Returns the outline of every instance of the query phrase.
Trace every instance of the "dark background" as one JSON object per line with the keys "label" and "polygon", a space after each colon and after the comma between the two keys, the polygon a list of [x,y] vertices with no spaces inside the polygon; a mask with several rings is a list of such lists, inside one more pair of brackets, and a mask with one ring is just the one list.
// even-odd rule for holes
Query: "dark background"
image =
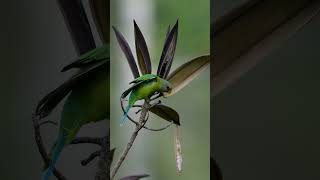
{"label": "dark background", "polygon": [[[56,0],[41,0],[19,1],[1,2],[0,8],[3,9],[1,19],[1,38],[1,51],[4,44],[4,51],[1,58],[1,89],[0,87],[1,99],[0,107],[1,111],[1,158],[0,179],[6,180],[37,179],[41,178],[40,174],[43,164],[37,149],[33,135],[33,129],[31,120],[31,116],[37,103],[42,97],[62,83],[72,74],[72,72],[60,73],[61,68],[66,65],[77,57],[76,52]],[[65,148],[64,152],[58,162],[58,166],[67,177],[71,179],[92,179],[95,174],[97,161],[94,161],[86,167],[80,166],[80,160],[86,158],[89,154],[98,148],[93,145],[77,145],[82,147],[81,148],[74,146]],[[105,125],[101,126],[97,125],[89,125],[81,130],[80,135],[103,135]],[[49,142],[47,147],[53,143],[55,138],[55,133],[57,129],[51,125],[47,125],[43,130],[45,142]],[[47,120],[59,121],[61,106],[60,105]]]}
{"label": "dark background", "polygon": [[[259,64],[214,98],[212,107],[213,113],[213,122],[211,128],[214,154],[222,169],[225,180],[281,180],[285,179],[296,180],[307,180],[320,179],[319,167],[320,155],[320,146],[319,141],[320,133],[319,96],[320,88],[320,50],[320,15],[315,20],[289,40],[283,43],[280,48],[276,49]],[[226,12],[240,1],[229,1],[215,0],[216,3],[211,4],[213,8],[211,12],[214,19]]]}

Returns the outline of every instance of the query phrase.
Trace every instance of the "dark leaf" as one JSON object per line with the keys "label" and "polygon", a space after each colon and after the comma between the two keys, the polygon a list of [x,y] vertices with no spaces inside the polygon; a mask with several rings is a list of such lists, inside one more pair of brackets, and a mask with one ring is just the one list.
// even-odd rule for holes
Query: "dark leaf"
{"label": "dark leaf", "polygon": [[165,96],[170,96],[176,93],[191,82],[194,78],[198,76],[202,70],[204,70],[208,65],[209,67],[210,59],[210,55],[204,55],[206,56],[201,56],[194,59],[184,64],[178,68],[173,72],[170,75],[167,79],[172,84],[173,88],[171,92],[169,93],[164,93]]}
{"label": "dark leaf", "polygon": [[43,98],[41,99],[36,108],[36,115],[41,117],[39,118],[43,118],[47,116],[51,113],[51,112],[61,101],[72,89],[76,84],[95,72],[99,68],[105,68],[107,65],[107,69],[108,69],[110,65],[110,61],[99,61],[92,65],[87,68],[83,69],[73,76],[67,81],[51,92]]}
{"label": "dark leaf", "polygon": [[142,33],[135,21],[134,22],[135,41],[136,49],[136,51],[138,63],[140,70],[141,74],[151,74],[152,70],[152,69],[149,52],[148,51],[147,45],[144,38]]}
{"label": "dark leaf", "polygon": [[222,180],[223,178],[222,179],[222,174],[220,169],[215,160],[211,157],[210,159],[211,163],[210,163],[211,165],[210,166],[211,170],[209,171],[213,172],[211,174],[211,179],[216,180]]}
{"label": "dark leaf", "polygon": [[133,74],[134,78],[138,78],[140,76],[139,73],[136,63],[131,50],[127,42],[124,38],[122,34],[114,27],[113,27],[117,40],[120,46],[120,47],[125,55],[127,59],[129,65]]}
{"label": "dark leaf", "polygon": [[58,0],[58,3],[63,14],[68,28],[71,35],[74,43],[79,54],[82,54],[96,47],[95,43],[89,23],[81,0],[70,1],[66,0]]}
{"label": "dark leaf", "polygon": [[94,20],[101,39],[106,43],[109,43],[110,41],[109,35],[110,13],[110,1],[106,0],[90,0],[90,4],[91,10],[93,13]]}
{"label": "dark leaf", "polygon": [[173,121],[175,125],[180,125],[180,121],[179,114],[173,109],[167,106],[159,104],[160,105],[156,105],[151,108],[150,111],[160,117],[170,122]]}
{"label": "dark leaf", "polygon": [[176,23],[170,32],[164,44],[164,48],[163,49],[158,67],[157,74],[158,75],[163,78],[166,79],[166,78],[169,73],[171,67],[175,52],[177,42],[178,34],[178,19]]}
{"label": "dark leaf", "polygon": [[139,180],[146,177],[147,177],[151,176],[147,174],[144,174],[140,175],[136,175],[124,177],[119,180]]}
{"label": "dark leaf", "polygon": [[251,69],[262,61],[271,58],[264,58],[276,49],[282,46],[284,42],[291,38],[301,30],[305,28],[310,22],[318,20],[320,5],[319,1],[301,0],[270,0],[266,1],[258,0],[250,0],[233,9],[225,15],[213,22],[211,26],[211,41],[212,42],[211,52],[214,51],[213,57],[214,61],[211,65],[211,84],[215,84],[210,94],[213,96],[217,95]]}
{"label": "dark leaf", "polygon": [[111,149],[108,155],[109,156],[108,161],[109,159],[109,168],[112,163],[114,157],[114,153],[116,149],[114,148],[112,149]]}
{"label": "dark leaf", "polygon": [[171,28],[169,24],[166,35],[166,39],[165,40],[167,39],[171,30]]}

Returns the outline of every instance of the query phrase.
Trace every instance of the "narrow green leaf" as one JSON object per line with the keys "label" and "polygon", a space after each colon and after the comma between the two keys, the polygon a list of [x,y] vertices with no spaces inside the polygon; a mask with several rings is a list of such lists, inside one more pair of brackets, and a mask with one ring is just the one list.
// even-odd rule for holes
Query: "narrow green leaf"
{"label": "narrow green leaf", "polygon": [[160,117],[170,122],[173,121],[174,124],[179,125],[180,125],[180,121],[179,114],[173,109],[167,106],[159,104],[160,105],[156,105],[151,108],[150,111]]}
{"label": "narrow green leaf", "polygon": [[172,84],[173,88],[171,92],[169,93],[164,93],[164,96],[167,97],[172,95],[176,93],[190,83],[193,79],[199,75],[201,71],[205,69],[209,65],[210,61],[210,55],[204,55],[206,56],[201,56],[194,59],[184,64],[171,73],[167,79]]}
{"label": "narrow green leaf", "polygon": [[135,43],[136,47],[136,51],[138,63],[140,70],[141,74],[151,74],[152,70],[150,56],[148,50],[147,45],[144,38],[142,32],[134,20]]}

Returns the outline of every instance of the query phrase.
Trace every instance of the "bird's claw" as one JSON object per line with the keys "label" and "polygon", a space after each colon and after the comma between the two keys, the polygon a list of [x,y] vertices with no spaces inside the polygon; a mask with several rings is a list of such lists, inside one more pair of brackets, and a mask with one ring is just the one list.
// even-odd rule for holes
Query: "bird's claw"
{"label": "bird's claw", "polygon": [[149,109],[151,109],[153,107],[162,103],[161,100],[157,100],[159,101],[152,104],[151,105]]}

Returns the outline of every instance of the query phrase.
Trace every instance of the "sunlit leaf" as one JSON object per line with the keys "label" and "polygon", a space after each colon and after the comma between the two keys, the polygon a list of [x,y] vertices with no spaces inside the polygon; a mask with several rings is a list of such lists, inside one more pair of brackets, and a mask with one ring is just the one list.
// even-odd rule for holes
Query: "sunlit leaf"
{"label": "sunlit leaf", "polygon": [[167,106],[159,104],[160,105],[156,105],[151,108],[150,111],[160,117],[170,122],[173,121],[174,124],[179,125],[180,125],[180,123],[179,114],[173,109]]}
{"label": "sunlit leaf", "polygon": [[167,75],[168,75],[171,68],[172,63],[174,56],[177,42],[178,34],[178,20],[170,32],[167,36],[163,49],[158,67],[157,74],[158,75],[163,78],[166,79]]}
{"label": "sunlit leaf", "polygon": [[144,174],[140,175],[136,175],[124,177],[119,180],[139,180],[146,177],[147,177],[151,176],[147,174]]}
{"label": "sunlit leaf", "polygon": [[133,74],[134,78],[138,78],[140,76],[139,73],[136,63],[131,50],[127,42],[124,38],[122,34],[114,27],[113,27],[117,40],[120,46],[120,47],[125,55],[127,59],[129,65]]}
{"label": "sunlit leaf", "polygon": [[191,82],[194,78],[198,76],[201,72],[203,70],[208,66],[209,66],[210,60],[210,55],[204,55],[206,56],[201,56],[194,59],[184,64],[171,73],[167,79],[172,84],[173,88],[171,92],[169,93],[164,93],[164,97],[170,96],[176,93]]}
{"label": "sunlit leaf", "polygon": [[147,45],[139,27],[138,26],[134,20],[135,43],[136,47],[136,51],[138,63],[140,70],[141,73],[144,74],[151,74],[152,69],[151,65],[150,56],[148,50]]}

